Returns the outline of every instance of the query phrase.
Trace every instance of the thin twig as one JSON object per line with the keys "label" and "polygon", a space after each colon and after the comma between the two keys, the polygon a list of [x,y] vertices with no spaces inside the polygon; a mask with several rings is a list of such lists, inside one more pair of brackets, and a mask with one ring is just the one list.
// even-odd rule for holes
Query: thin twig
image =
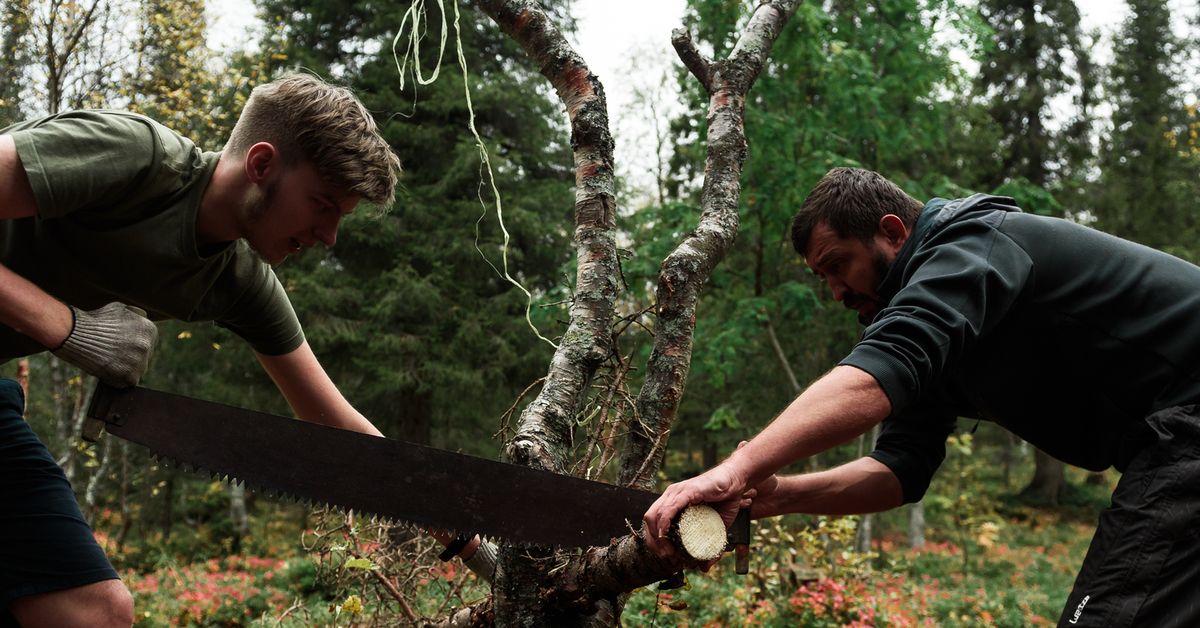
{"label": "thin twig", "polygon": [[[643,476],[650,465],[657,462],[657,456],[664,446],[671,429],[666,429],[661,432],[655,440],[655,442],[649,454],[645,459],[638,471],[637,477]],[[636,481],[635,477],[635,481],[630,483],[631,487]]]}
{"label": "thin twig", "polygon": [[[380,569],[369,569],[371,574],[394,599],[398,602],[402,612],[409,621],[415,625],[418,621],[416,616],[402,595],[388,579],[382,574]],[[348,551],[356,558],[364,558],[358,549],[362,546],[352,526],[346,532],[347,536],[351,539],[355,548]],[[347,515],[347,520],[352,520],[353,514],[350,510]]]}
{"label": "thin twig", "polygon": [[510,430],[510,421],[513,414],[523,398],[531,389],[545,381],[546,377],[543,376],[532,383],[519,395],[512,406],[502,415],[501,420],[502,425],[499,431],[493,435],[492,439],[494,440],[506,432]]}
{"label": "thin twig", "polygon": [[463,602],[460,592],[465,585],[468,579],[468,574],[462,573],[459,578],[453,589],[447,594],[445,600],[443,600],[442,604],[434,614],[436,616],[440,616],[453,598],[457,598]]}

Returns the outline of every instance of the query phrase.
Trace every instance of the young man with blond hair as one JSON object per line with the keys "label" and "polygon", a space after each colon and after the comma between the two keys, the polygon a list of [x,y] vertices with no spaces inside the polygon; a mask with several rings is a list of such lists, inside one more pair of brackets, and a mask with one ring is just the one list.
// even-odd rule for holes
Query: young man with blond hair
{"label": "young man with blond hair", "polygon": [[[203,152],[190,141],[145,117],[117,111],[75,111],[12,125],[0,134],[0,361],[48,350],[109,384],[123,387],[135,385],[146,369],[156,338],[155,320],[213,321],[245,339],[300,419],[376,435],[381,433],[346,401],[315,358],[288,299],[270,266],[316,243],[334,246],[339,221],[363,200],[388,207],[401,166],[365,108],[348,90],[296,73],[254,89],[223,153]],[[62,471],[21,418],[24,399],[17,383],[0,380],[0,539],[0,627],[130,626],[133,622],[132,599],[90,533]]]}
{"label": "young man with blond hair", "polygon": [[[793,223],[793,244],[815,274],[827,281],[835,299],[856,310],[865,329],[861,340],[840,364],[808,388],[761,433],[717,467],[693,479],[670,486],[645,516],[650,545],[663,556],[674,551],[663,539],[674,514],[689,503],[715,502],[730,519],[739,506],[750,506],[753,519],[793,513],[842,515],[876,512],[921,500],[945,454],[945,442],[960,416],[993,421],[1058,459],[1096,472],[1111,467],[1123,472],[1058,622],[1061,628],[1116,628],[1200,625],[1200,608],[1191,598],[1200,582],[1197,558],[1200,516],[1200,266],[1066,220],[1026,214],[1010,198],[985,195],[920,203],[875,172],[841,167],[830,172],[805,200]],[[775,476],[782,467],[855,438],[882,422],[882,432],[872,454],[830,470],[805,475]]]}

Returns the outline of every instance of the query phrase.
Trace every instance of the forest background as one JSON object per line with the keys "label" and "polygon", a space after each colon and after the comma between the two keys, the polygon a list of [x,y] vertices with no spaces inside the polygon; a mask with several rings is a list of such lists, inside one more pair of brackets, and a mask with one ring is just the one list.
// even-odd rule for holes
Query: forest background
{"label": "forest background", "polygon": [[[427,78],[440,66],[438,5],[335,0],[258,0],[259,22],[244,45],[213,50],[203,0],[5,0],[0,67],[0,125],[72,108],[112,107],[144,112],[213,151],[219,149],[251,87],[300,67],[355,88],[406,166],[395,209],[383,216],[366,208],[344,221],[337,247],[309,249],[277,268],[317,355],[347,398],[389,436],[486,457],[502,455],[506,422],[530,400],[554,350],[544,339],[562,335],[573,288],[571,155],[563,109],[525,54],[470,3],[461,7],[463,54],[476,126],[491,158],[492,172],[481,167],[452,33],[440,79],[414,82],[414,66]],[[921,200],[986,192],[1013,196],[1028,211],[1074,220],[1197,262],[1200,209],[1200,3],[1133,0],[1110,31],[1086,30],[1072,0],[958,2],[954,0],[805,1],[780,37],[748,101],[746,127],[750,151],[742,177],[739,239],[701,292],[690,377],[661,475],[662,485],[701,472],[760,429],[804,387],[848,353],[862,329],[790,250],[788,222],[809,189],[833,166],[877,169]],[[758,525],[759,556],[750,578],[718,570],[682,592],[643,591],[630,600],[627,625],[796,625],[1028,625],[1056,618],[1116,474],[1070,471],[992,424],[971,422],[951,441],[950,456],[924,503],[871,518],[790,517]],[[366,525],[205,479],[150,461],[143,451],[113,439],[86,446],[76,436],[93,381],[44,353],[28,359],[28,419],[67,471],[96,533],[136,593],[140,625],[354,624],[431,617],[485,595],[488,589],[463,570],[430,561],[427,541],[379,532],[405,546],[403,559],[387,565],[343,533]],[[623,84],[632,97],[611,115],[618,144],[634,147],[618,165],[617,215],[625,291],[619,303],[621,354],[648,355],[657,267],[679,239],[695,227],[706,140],[704,94],[663,44],[627,54],[628,73],[600,79]],[[161,323],[161,344],[143,385],[280,414],[291,413],[244,343],[212,324]],[[736,0],[691,0],[680,20],[712,57],[727,55],[755,4]],[[827,468],[871,451],[869,435],[788,470]],[[364,574],[384,570],[399,584],[408,616]],[[576,28],[571,2],[544,4],[565,32]],[[396,35],[419,21],[425,36],[419,58]],[[508,271],[532,295],[531,299],[496,270]],[[0,373],[15,378],[21,365],[12,361]],[[603,480],[613,471],[583,466]],[[502,201],[502,229],[491,184]]]}

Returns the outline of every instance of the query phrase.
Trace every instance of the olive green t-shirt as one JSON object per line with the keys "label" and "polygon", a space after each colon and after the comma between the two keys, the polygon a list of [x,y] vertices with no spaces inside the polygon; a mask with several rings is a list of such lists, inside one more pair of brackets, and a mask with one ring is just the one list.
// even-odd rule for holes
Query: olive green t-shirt
{"label": "olive green t-shirt", "polygon": [[[214,321],[245,339],[257,352],[280,356],[299,347],[305,338],[287,295],[270,266],[258,258],[243,239],[217,246],[201,255],[196,246],[195,225],[201,198],[215,170],[220,153],[204,153],[190,141],[145,117],[119,111],[78,111],[16,124],[0,132],[12,136],[36,198],[39,216],[0,221],[0,262],[57,298],[86,311],[117,301],[143,308],[152,320]],[[0,362],[45,350],[44,346],[6,326],[0,325]]]}

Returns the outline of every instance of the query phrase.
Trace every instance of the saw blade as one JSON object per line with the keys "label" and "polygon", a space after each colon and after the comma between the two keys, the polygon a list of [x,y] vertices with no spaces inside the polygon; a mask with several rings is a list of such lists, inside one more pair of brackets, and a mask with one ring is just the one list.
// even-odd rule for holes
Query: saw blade
{"label": "saw blade", "polygon": [[659,495],[408,443],[143,388],[117,389],[101,384],[93,397],[87,416],[105,422],[108,433],[151,448],[153,455],[204,472],[303,501],[322,504],[468,536],[478,534],[523,544],[556,547],[600,546],[641,527],[641,517]]}

